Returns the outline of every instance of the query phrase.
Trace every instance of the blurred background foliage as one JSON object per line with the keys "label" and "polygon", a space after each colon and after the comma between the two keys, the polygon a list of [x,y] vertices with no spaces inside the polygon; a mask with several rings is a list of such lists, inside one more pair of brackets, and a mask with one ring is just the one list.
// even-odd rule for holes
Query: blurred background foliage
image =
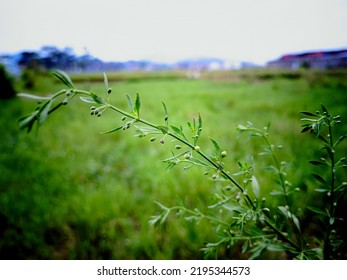
{"label": "blurred background foliage", "polygon": [[[28,113],[35,107],[35,103],[13,97],[0,99],[1,108],[0,173],[0,258],[5,259],[202,259],[204,254],[198,250],[207,242],[213,242],[215,237],[210,225],[206,221],[196,224],[172,216],[161,228],[152,228],[148,223],[150,217],[160,211],[154,201],[158,201],[168,206],[182,203],[189,208],[206,209],[211,202],[211,197],[219,185],[202,174],[204,170],[196,168],[188,171],[176,167],[169,174],[161,160],[169,156],[174,143],[149,142],[147,138],[136,139],[134,129],[107,135],[99,134],[121,123],[120,117],[109,111],[100,118],[90,117],[88,105],[76,99],[50,116],[37,133],[28,134],[19,130],[18,118]],[[307,192],[304,200],[296,202],[304,208],[320,196],[312,191],[314,182],[310,175],[312,168],[307,162],[319,155],[319,145],[308,135],[300,134],[300,111],[315,111],[323,102],[332,114],[341,114],[343,124],[338,128],[345,133],[347,113],[347,72],[343,70],[318,71],[312,70],[281,71],[262,69],[251,70],[202,72],[199,79],[188,79],[184,72],[120,72],[108,73],[109,83],[112,88],[111,101],[118,106],[127,108],[125,93],[133,96],[139,91],[142,102],[142,117],[156,123],[163,122],[162,99],[168,108],[171,123],[177,125],[184,124],[200,113],[204,123],[203,138],[199,144],[206,151],[212,150],[209,137],[217,138],[222,149],[227,151],[226,168],[233,173],[238,171],[237,161],[254,157],[256,174],[263,195],[273,189],[272,177],[263,170],[264,159],[258,155],[262,144],[259,140],[250,140],[237,134],[236,126],[251,121],[255,126],[262,127],[271,122],[270,135],[273,143],[285,147],[280,153],[280,158],[291,163],[288,177],[293,183]],[[25,70],[17,80],[12,82],[15,91],[47,95],[63,88],[48,72],[36,70]],[[76,87],[100,93],[105,91],[102,73],[71,75]],[[237,247],[220,253],[219,258],[245,258]],[[1,97],[7,97],[3,80],[1,78]],[[268,254],[261,258],[277,258],[281,256]],[[346,144],[341,152],[346,154]]]}

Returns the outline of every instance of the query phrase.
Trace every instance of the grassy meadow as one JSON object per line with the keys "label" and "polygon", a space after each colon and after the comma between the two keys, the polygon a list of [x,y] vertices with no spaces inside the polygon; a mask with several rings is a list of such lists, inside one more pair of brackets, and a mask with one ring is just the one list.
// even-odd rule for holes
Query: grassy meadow
{"label": "grassy meadow", "polygon": [[[134,128],[106,135],[101,133],[121,124],[120,116],[108,110],[99,119],[89,114],[89,105],[77,99],[52,114],[38,132],[27,133],[18,129],[18,118],[31,112],[35,107],[35,102],[15,98],[11,100],[1,100],[0,183],[0,258],[5,259],[203,259],[203,253],[200,249],[207,242],[213,242],[216,238],[207,220],[197,224],[172,215],[167,223],[155,229],[148,222],[159,210],[155,200],[170,207],[179,204],[209,212],[207,207],[211,202],[211,196],[221,188],[220,184],[203,175],[204,169],[195,167],[185,172],[181,165],[168,172],[162,160],[170,156],[173,145],[169,138],[163,146],[159,141],[150,142],[148,138],[136,138]],[[238,171],[237,161],[247,161],[253,155],[256,171],[262,195],[268,193],[274,189],[271,175],[262,169],[266,160],[258,154],[263,143],[258,139],[250,139],[238,133],[235,127],[248,121],[261,128],[271,123],[270,136],[273,143],[285,147],[279,153],[280,159],[291,163],[287,174],[292,183],[308,192],[304,199],[296,202],[304,208],[317,198],[317,194],[311,191],[314,183],[310,175],[312,167],[306,162],[319,155],[319,144],[309,135],[300,134],[300,111],[316,111],[322,102],[332,114],[341,114],[343,123],[339,129],[346,134],[347,128],[347,71],[279,71],[259,69],[258,70],[202,73],[200,79],[187,79],[184,72],[122,73],[108,73],[111,90],[110,101],[127,110],[126,94],[133,96],[140,92],[142,117],[153,123],[164,123],[164,115],[161,101],[165,102],[169,112],[170,123],[184,126],[200,113],[203,120],[203,133],[199,145],[206,151],[213,150],[209,137],[217,139],[222,149],[227,151],[226,169],[233,173]],[[37,75],[33,89],[25,89],[19,80],[16,90],[40,94],[50,94],[64,87],[50,76]],[[99,93],[105,92],[102,73],[71,75],[76,87]],[[220,251],[219,258],[245,258],[238,250]],[[267,255],[262,258],[277,258]],[[346,146],[342,152],[346,154]]]}

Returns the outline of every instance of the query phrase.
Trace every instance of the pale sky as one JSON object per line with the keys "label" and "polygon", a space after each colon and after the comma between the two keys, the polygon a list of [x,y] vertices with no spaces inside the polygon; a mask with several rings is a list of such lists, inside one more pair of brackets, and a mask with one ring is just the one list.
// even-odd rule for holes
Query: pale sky
{"label": "pale sky", "polygon": [[120,61],[146,59],[157,61],[171,62],[186,58],[213,57],[237,61],[250,61],[262,64],[286,53],[303,51],[347,48],[347,0],[141,0],[27,0],[0,0],[0,53],[16,52],[22,50],[37,50],[46,45],[54,45],[60,47],[72,47],[78,55],[88,50],[90,54],[107,61],[112,60]]}

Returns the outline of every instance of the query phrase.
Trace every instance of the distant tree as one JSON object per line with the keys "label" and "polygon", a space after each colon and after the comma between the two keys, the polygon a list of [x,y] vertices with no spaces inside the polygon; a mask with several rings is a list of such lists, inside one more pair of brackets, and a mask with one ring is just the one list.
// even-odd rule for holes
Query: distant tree
{"label": "distant tree", "polygon": [[7,72],[4,66],[2,65],[0,65],[0,99],[9,99],[15,96],[16,92],[13,86],[13,80]]}

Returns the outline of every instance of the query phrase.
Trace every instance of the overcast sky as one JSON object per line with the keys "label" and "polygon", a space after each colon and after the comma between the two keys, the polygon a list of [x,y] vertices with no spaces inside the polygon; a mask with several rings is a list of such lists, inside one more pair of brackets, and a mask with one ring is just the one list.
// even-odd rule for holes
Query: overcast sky
{"label": "overcast sky", "polygon": [[105,60],[149,59],[170,62],[186,58],[215,57],[238,61],[251,61],[257,63],[264,63],[269,60],[277,58],[285,53],[327,49],[339,49],[347,47],[347,0],[141,0],[27,0],[0,0],[0,53],[13,52],[25,49],[30,50],[37,50],[44,45],[54,45],[60,47],[71,47],[79,54],[87,51],[91,54]]}

